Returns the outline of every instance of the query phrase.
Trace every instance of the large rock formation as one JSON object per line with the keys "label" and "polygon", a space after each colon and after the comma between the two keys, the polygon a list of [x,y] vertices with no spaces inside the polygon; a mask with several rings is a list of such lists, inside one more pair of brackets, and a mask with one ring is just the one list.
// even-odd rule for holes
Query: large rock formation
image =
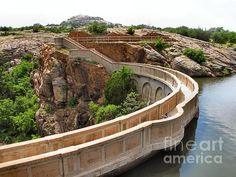
{"label": "large rock formation", "polygon": [[95,101],[101,101],[103,97],[103,91],[106,80],[110,77],[102,66],[86,61],[82,61],[78,59],[72,59],[64,52],[59,51],[52,47],[47,45],[44,45],[41,55],[40,62],[40,66],[37,72],[34,73],[33,78],[36,91],[40,99],[40,108],[36,115],[36,119],[39,131],[42,136],[47,135],[64,132],[72,130],[90,125],[88,110],[88,102],[92,100]]}
{"label": "large rock formation", "polygon": [[74,16],[65,21],[62,22],[61,25],[66,26],[64,25],[69,26],[83,26],[89,24],[93,22],[104,23],[109,23],[102,18],[100,17],[94,17],[86,15],[76,15],[78,16]]}

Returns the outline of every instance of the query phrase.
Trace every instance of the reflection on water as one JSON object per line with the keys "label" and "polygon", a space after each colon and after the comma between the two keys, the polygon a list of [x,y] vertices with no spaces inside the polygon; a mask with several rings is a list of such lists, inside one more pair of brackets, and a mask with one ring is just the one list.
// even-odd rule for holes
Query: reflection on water
{"label": "reflection on water", "polygon": [[[190,141],[188,140],[194,140],[196,144],[206,141],[212,141],[217,140],[221,137],[224,142],[222,150],[218,148],[210,151],[205,151],[199,147],[190,150],[178,148],[176,151],[170,152],[161,152],[151,158],[140,165],[132,169],[119,177],[197,177],[201,176],[206,177],[232,177],[236,175],[236,102],[236,76],[231,77],[223,78],[207,78],[195,79],[199,84],[200,89],[199,96],[200,107],[199,118],[198,120],[193,120],[186,129],[185,136],[183,142],[183,144]],[[196,161],[193,163],[187,163],[167,164],[163,162],[163,158],[167,155],[184,155],[186,158],[190,156],[196,157],[201,155],[204,157],[209,156],[213,157],[217,156],[222,156],[222,164],[212,163],[197,163]]]}

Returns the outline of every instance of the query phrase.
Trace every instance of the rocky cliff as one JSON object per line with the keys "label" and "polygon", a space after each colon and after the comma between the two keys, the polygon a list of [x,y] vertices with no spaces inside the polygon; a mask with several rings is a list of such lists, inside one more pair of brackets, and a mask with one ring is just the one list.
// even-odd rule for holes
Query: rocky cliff
{"label": "rocky cliff", "polygon": [[86,61],[77,59],[73,60],[67,55],[67,51],[58,51],[53,47],[48,45],[44,45],[41,54],[40,61],[39,59],[40,66],[37,72],[34,73],[33,78],[36,92],[40,100],[40,108],[36,115],[36,119],[39,131],[41,135],[47,135],[64,132],[87,126],[91,124],[88,112],[88,103],[90,100],[101,102],[103,101],[103,91],[106,80],[110,77],[102,66]]}

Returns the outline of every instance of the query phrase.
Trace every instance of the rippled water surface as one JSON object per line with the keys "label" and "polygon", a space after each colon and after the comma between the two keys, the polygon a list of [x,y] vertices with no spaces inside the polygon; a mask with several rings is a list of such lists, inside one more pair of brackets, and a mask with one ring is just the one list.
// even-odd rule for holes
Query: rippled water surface
{"label": "rippled water surface", "polygon": [[[178,147],[176,151],[168,152],[161,152],[152,157],[138,166],[128,171],[119,177],[200,177],[236,177],[236,76],[221,78],[212,78],[196,79],[199,84],[200,88],[199,98],[200,106],[199,118],[192,121],[186,129],[183,143]],[[190,163],[185,162],[168,164],[163,162],[164,157],[178,155],[187,158],[191,156],[195,159]],[[197,162],[197,156],[202,158],[211,157],[209,158],[219,157],[215,162],[209,163],[207,161]],[[219,144],[215,144],[215,150],[213,150],[213,145],[209,146],[208,142],[212,143],[214,141],[220,138],[222,138],[223,142],[222,149],[220,149]],[[192,140],[196,143],[194,147],[186,149],[186,143]],[[206,150],[207,147],[210,147],[210,151]],[[222,163],[220,163],[220,156],[222,159]],[[202,148],[199,147],[201,143]]]}

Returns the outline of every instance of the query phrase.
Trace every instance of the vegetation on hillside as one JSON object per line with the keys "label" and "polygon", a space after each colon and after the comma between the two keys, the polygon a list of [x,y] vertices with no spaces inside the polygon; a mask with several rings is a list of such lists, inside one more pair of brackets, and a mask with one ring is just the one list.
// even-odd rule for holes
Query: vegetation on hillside
{"label": "vegetation on hillside", "polygon": [[10,143],[22,141],[31,139],[37,137],[36,130],[35,118],[35,114],[39,107],[38,103],[38,99],[34,92],[32,83],[30,75],[33,70],[37,68],[37,63],[32,55],[26,55],[21,58],[21,63],[11,69],[9,62],[0,67],[0,142],[6,143]]}
{"label": "vegetation on hillside", "polygon": [[167,42],[166,43],[164,39],[160,38],[159,38],[155,41],[154,45],[157,51],[161,52],[163,50],[168,47],[169,47],[168,43]]}
{"label": "vegetation on hillside", "polygon": [[[236,32],[226,30],[222,27],[211,28],[209,29],[195,28],[191,28],[184,26],[182,26],[174,28],[170,27],[164,28],[160,28],[143,24],[139,25],[133,25],[129,27],[127,27],[127,33],[131,35],[133,35],[134,34],[136,29],[141,29],[145,28],[149,29],[165,31],[180,34],[189,37],[209,42],[224,44],[228,44],[228,46],[231,46],[236,43]],[[19,31],[32,31],[36,33],[41,31],[41,32],[64,33],[68,33],[75,29],[73,28],[82,27],[79,25],[64,25],[52,24],[44,26],[38,23],[31,26],[26,26],[18,28],[8,27],[4,26],[0,27],[0,36],[15,35],[17,35]],[[107,32],[107,28],[121,27],[123,25],[119,24],[112,24],[100,23],[96,21],[88,25],[88,31],[93,34],[98,35],[104,34]]]}
{"label": "vegetation on hillside", "polygon": [[126,67],[124,67],[119,70],[114,72],[113,73],[111,79],[108,81],[105,87],[105,96],[106,102],[105,104],[101,106],[93,102],[89,102],[89,109],[91,114],[91,118],[95,118],[95,123],[99,123],[116,118],[116,117],[128,114],[138,110],[146,106],[146,102],[141,99],[139,94],[136,91],[136,87],[133,81],[133,71]]}
{"label": "vegetation on hillside", "polygon": [[119,70],[114,72],[113,73],[110,80],[106,83],[105,90],[104,90],[106,102],[109,104],[113,104],[118,105],[123,102],[129,92],[136,91],[136,87],[134,82],[133,79],[134,75],[131,69],[127,68],[128,67],[124,67]]}
{"label": "vegetation on hillside", "polygon": [[40,24],[35,24],[31,26],[26,26],[18,28],[6,27],[7,26],[1,27],[0,25],[0,36],[17,35],[20,33],[18,32],[27,31],[31,31],[35,33],[42,32],[60,33],[68,33],[72,31],[73,29],[72,27],[60,26],[58,25],[44,26]]}
{"label": "vegetation on hillside", "polygon": [[200,49],[186,48],[183,53],[184,55],[195,61],[200,64],[201,64],[201,63],[206,61],[206,58],[203,51]]}
{"label": "vegetation on hillside", "polygon": [[232,32],[227,30],[224,30],[223,27],[211,28],[209,30],[198,28],[189,28],[185,26],[180,26],[182,27],[172,28],[165,28],[162,30],[169,32],[180,34],[189,37],[194,38],[205,41],[210,42],[218,43],[222,44],[231,43],[236,43],[236,32]]}
{"label": "vegetation on hillside", "polygon": [[132,35],[136,34],[135,33],[135,30],[133,26],[129,27],[127,30],[127,34]]}
{"label": "vegetation on hillside", "polygon": [[97,35],[101,35],[106,33],[107,32],[107,28],[108,28],[107,24],[103,23],[94,22],[92,23],[88,26],[88,31],[93,34]]}
{"label": "vegetation on hillside", "polygon": [[141,100],[140,96],[138,93],[134,92],[130,92],[124,101],[118,105],[110,104],[100,106],[97,104],[93,102],[90,102],[89,105],[89,109],[91,114],[91,118],[95,119],[95,123],[99,123],[110,120],[114,119],[114,118],[134,112],[144,107],[145,107],[146,103],[145,101]]}

